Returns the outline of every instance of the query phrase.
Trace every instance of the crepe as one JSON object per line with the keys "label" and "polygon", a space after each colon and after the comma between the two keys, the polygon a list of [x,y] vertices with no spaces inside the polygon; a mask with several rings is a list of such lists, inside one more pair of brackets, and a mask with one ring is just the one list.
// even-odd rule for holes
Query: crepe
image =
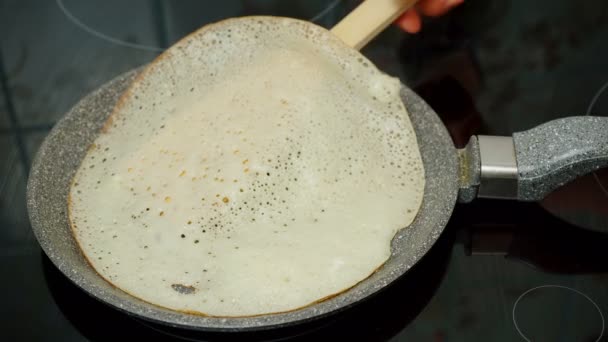
{"label": "crepe", "polygon": [[74,235],[88,261],[102,277],[124,291],[147,302],[173,310],[222,317],[248,316],[296,310],[346,290],[368,277],[391,256],[390,243],[396,232],[412,223],[420,207],[424,189],[424,171],[414,131],[399,95],[401,82],[380,72],[371,62],[324,29],[300,20],[271,17],[247,17],[223,21],[200,29],[171,47],[143,71],[122,98],[78,169],[70,189],[69,215]]}

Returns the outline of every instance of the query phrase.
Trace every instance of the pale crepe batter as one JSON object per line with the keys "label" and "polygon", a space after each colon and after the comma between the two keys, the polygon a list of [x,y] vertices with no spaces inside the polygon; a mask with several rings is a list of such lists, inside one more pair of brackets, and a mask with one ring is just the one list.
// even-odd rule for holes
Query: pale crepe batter
{"label": "pale crepe batter", "polygon": [[245,17],[204,27],[170,48],[143,72],[123,98],[78,170],[70,192],[70,217],[73,231],[85,256],[100,275],[121,289],[145,301],[171,309],[216,316],[246,316],[281,312],[300,308],[350,288],[370,275],[390,257],[390,241],[398,230],[411,224],[423,200],[424,172],[415,134],[399,94],[400,81],[382,74],[366,57],[345,45],[323,28],[299,20],[267,17]]}

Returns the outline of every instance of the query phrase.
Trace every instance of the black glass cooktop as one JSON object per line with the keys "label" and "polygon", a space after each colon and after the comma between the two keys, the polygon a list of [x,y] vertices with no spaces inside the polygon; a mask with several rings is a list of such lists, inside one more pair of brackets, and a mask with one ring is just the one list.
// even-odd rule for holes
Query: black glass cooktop
{"label": "black glass cooktop", "polygon": [[[358,3],[353,0],[232,0],[222,1],[182,0],[0,0],[0,248],[2,279],[0,283],[0,340],[100,341],[136,338],[155,340],[284,340],[313,341],[331,339],[378,341],[608,341],[604,319],[608,311],[608,170],[601,170],[569,184],[538,204],[483,199],[457,208],[442,237],[420,263],[385,291],[335,316],[301,326],[244,335],[222,333],[204,334],[164,328],[123,314],[96,301],[73,285],[55,268],[40,249],[31,230],[25,206],[25,186],[32,158],[51,127],[78,99],[119,74],[148,62],[179,38],[204,24],[228,17],[250,14],[268,14],[298,17],[329,27]],[[422,33],[410,36],[392,27],[362,51],[382,69],[409,84],[441,115],[457,145],[462,146],[472,134],[511,134],[556,118],[575,115],[608,116],[608,2],[601,0],[579,2],[564,0],[515,1],[499,0],[469,0],[445,17],[426,20]]]}

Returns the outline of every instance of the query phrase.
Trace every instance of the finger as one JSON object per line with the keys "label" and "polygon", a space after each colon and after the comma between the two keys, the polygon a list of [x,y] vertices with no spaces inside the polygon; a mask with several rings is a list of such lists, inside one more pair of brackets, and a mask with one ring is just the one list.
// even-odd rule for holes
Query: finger
{"label": "finger", "polygon": [[402,29],[410,33],[416,33],[420,31],[421,27],[421,19],[419,13],[415,9],[411,9],[407,11],[396,20],[396,24]]}
{"label": "finger", "polygon": [[423,14],[427,16],[434,17],[440,16],[444,14],[452,8],[462,3],[465,0],[421,0],[417,6],[418,10]]}

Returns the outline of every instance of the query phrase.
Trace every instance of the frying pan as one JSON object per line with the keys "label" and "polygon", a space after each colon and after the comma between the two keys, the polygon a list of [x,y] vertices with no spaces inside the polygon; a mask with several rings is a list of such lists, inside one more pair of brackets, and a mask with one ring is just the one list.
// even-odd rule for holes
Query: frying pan
{"label": "frying pan", "polygon": [[246,331],[273,328],[309,321],[343,310],[381,290],[406,272],[424,256],[438,239],[449,219],[456,202],[469,202],[478,197],[509,198],[531,201],[540,199],[554,189],[578,176],[608,165],[608,118],[592,117],[574,117],[557,120],[510,137],[475,136],[464,149],[456,149],[444,125],[434,111],[408,87],[403,84],[400,95],[408,111],[416,134],[425,172],[426,181],[422,205],[413,223],[408,227],[397,232],[391,243],[391,255],[387,262],[372,275],[352,288],[334,297],[291,312],[250,317],[228,318],[202,316],[173,311],[147,303],[129,295],[107,282],[87,263],[72,234],[68,220],[67,201],[71,180],[86,153],[120,97],[141,70],[134,70],[116,78],[84,98],[56,124],[41,146],[34,160],[27,186],[27,206],[33,230],[42,248],[56,267],[78,286],[94,297],[118,309],[144,319],[181,328],[209,331]]}
{"label": "frying pan", "polygon": [[84,98],[56,124],[41,146],[34,160],[27,187],[27,204],[33,230],[42,248],[57,268],[82,289],[98,299],[130,314],[153,321],[183,328],[205,330],[251,330],[283,326],[319,318],[350,306],[382,289],[409,270],[428,251],[438,238],[447,222],[457,201],[468,202],[477,197],[512,198],[528,201],[541,199],[552,190],[578,176],[608,165],[608,117],[572,117],[556,120],[510,137],[477,136],[472,138],[465,149],[456,149],[445,127],[437,115],[422,99],[406,86],[402,86],[401,97],[409,113],[417,138],[425,170],[426,182],[422,206],[412,225],[399,231],[392,241],[390,258],[378,271],[351,289],[325,301],[292,312],[241,318],[206,317],[176,312],[149,304],[129,295],[102,279],[84,258],[71,232],[67,215],[67,198],[71,180],[85,155],[121,95],[140,70],[134,70],[118,77]]}

